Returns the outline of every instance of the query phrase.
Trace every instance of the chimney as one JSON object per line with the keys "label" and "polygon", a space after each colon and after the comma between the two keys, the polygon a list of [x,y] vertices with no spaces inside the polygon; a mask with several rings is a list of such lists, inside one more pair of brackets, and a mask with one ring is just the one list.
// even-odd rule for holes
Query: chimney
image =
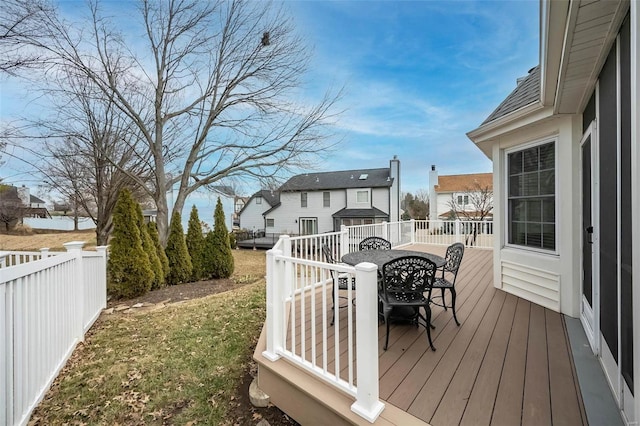
{"label": "chimney", "polygon": [[437,220],[437,196],[435,188],[438,184],[438,173],[435,165],[431,165],[431,169],[429,173],[429,220]]}
{"label": "chimney", "polygon": [[400,220],[401,187],[400,172],[400,161],[396,155],[394,155],[392,160],[390,160],[390,167],[388,181],[393,179],[390,190],[390,200],[389,218],[390,222],[395,222]]}
{"label": "chimney", "polygon": [[31,203],[30,202],[30,189],[24,185],[22,185],[22,187],[17,188],[17,193],[18,197],[21,201],[24,206],[30,207]]}

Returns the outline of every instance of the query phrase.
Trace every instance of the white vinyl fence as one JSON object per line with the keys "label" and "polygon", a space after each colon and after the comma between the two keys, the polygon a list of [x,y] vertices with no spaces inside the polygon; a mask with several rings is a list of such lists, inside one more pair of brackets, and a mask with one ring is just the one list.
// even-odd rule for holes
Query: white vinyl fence
{"label": "white vinyl fence", "polygon": [[106,247],[97,247],[95,252],[82,251],[83,242],[71,242],[65,244],[67,251],[51,256],[46,250],[23,256],[16,252],[0,252],[0,302],[0,425],[23,425],[27,423],[33,410],[41,400],[75,348],[76,344],[84,339],[84,335],[106,305]]}

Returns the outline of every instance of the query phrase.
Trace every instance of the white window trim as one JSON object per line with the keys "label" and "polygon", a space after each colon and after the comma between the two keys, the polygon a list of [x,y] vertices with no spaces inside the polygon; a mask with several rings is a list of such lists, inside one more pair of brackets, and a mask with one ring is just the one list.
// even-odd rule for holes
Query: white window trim
{"label": "white window trim", "polygon": [[[526,143],[517,145],[503,150],[502,160],[503,186],[504,190],[503,205],[502,209],[504,218],[503,229],[503,247],[528,252],[533,252],[558,257],[560,250],[560,227],[559,204],[558,199],[560,189],[559,184],[558,161],[559,161],[558,136],[547,137]],[[509,189],[508,156],[512,153],[525,150],[533,147],[546,144],[553,142],[555,151],[554,164],[554,178],[555,192],[554,196],[555,222],[555,249],[551,250],[509,243]]]}
{"label": "white window trim", "polygon": [[[370,202],[371,195],[369,190],[356,190],[356,200],[355,200],[357,204],[369,204]],[[361,193],[366,193],[367,195],[367,200],[365,201],[358,201],[358,194]]]}

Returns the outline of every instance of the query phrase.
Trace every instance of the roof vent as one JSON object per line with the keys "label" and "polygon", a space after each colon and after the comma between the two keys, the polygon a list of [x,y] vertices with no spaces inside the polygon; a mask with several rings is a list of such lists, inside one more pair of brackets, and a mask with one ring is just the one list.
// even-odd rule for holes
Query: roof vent
{"label": "roof vent", "polygon": [[368,174],[362,174],[359,176],[359,180],[366,180],[368,178]]}
{"label": "roof vent", "polygon": [[319,177],[316,177],[316,183],[319,183]]}
{"label": "roof vent", "polygon": [[390,177],[387,177],[387,182],[390,182]]}
{"label": "roof vent", "polygon": [[351,174],[350,179],[353,179],[355,177],[352,175]]}

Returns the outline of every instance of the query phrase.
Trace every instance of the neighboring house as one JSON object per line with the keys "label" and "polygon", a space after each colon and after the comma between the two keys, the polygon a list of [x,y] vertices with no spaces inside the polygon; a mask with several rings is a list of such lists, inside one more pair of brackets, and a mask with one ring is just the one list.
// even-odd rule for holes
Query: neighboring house
{"label": "neighboring house", "polygon": [[[457,218],[461,220],[491,220],[492,216],[490,207],[492,203],[493,179],[492,173],[483,173],[439,176],[436,167],[432,164],[429,176],[429,220],[449,220]],[[455,203],[455,209],[452,209],[452,203]]]}
{"label": "neighboring house", "polygon": [[235,229],[240,227],[240,216],[239,214],[242,210],[247,202],[249,201],[250,197],[246,197],[234,196],[234,211],[232,215],[232,225]]}
{"label": "neighboring house", "polygon": [[241,229],[245,229],[251,231],[265,230],[265,220],[263,215],[266,211],[279,204],[279,192],[270,190],[261,190],[252,195],[244,205],[238,214],[239,218],[239,225]]}
{"label": "neighboring house", "polygon": [[493,162],[495,243],[494,266],[494,285],[506,291],[581,320],[592,349],[602,365],[625,421],[635,425],[640,419],[640,398],[633,395],[640,387],[640,204],[640,112],[637,107],[640,96],[640,4],[636,2],[576,0],[568,2],[542,1],[540,65],[530,70],[513,91],[483,123],[467,135]]}
{"label": "neighboring house", "polygon": [[[389,168],[367,169],[302,174],[290,178],[278,191],[278,196],[260,208],[255,194],[241,213],[241,228],[265,229],[266,233],[301,235],[329,232],[339,230],[342,225],[352,226],[400,220],[400,162],[395,156],[390,162]],[[261,224],[258,212],[264,218]],[[246,212],[251,206],[250,215]],[[245,222],[245,217],[252,219]]]}
{"label": "neighboring house", "polygon": [[37,197],[30,194],[30,188],[24,186],[18,187],[7,185],[2,185],[2,189],[0,192],[0,202],[5,206],[12,205],[15,211],[19,206],[19,214],[20,218],[46,218],[50,216],[45,204],[45,201]]}

